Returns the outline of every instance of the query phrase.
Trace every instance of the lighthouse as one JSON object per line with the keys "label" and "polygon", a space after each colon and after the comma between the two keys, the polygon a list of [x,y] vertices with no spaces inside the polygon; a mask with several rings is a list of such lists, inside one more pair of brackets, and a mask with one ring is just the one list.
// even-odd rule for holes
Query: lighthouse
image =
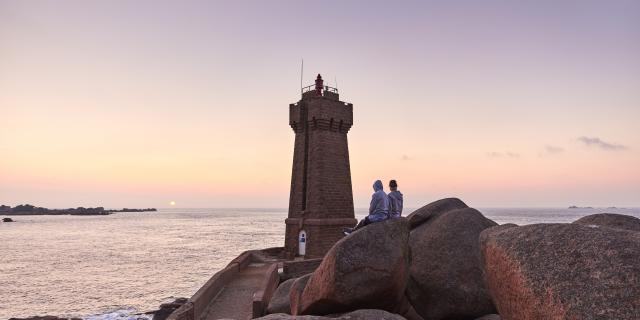
{"label": "lighthouse", "polygon": [[324,85],[322,77],[318,74],[315,84],[302,89],[301,101],[289,105],[289,123],[295,134],[292,174],[288,215],[286,220],[285,251],[289,257],[297,257],[313,258],[322,257],[343,235],[342,228],[353,227],[356,222],[354,210],[347,135],[353,123],[353,105],[340,101],[337,89]]}

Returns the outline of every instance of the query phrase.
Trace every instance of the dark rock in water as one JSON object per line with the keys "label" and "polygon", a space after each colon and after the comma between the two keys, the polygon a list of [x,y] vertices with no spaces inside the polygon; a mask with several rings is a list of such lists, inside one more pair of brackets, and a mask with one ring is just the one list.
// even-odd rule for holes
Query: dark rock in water
{"label": "dark rock in water", "polygon": [[189,300],[186,298],[176,298],[173,302],[169,303],[165,303],[161,304],[158,310],[148,313],[153,315],[153,320],[164,320],[168,318],[173,312],[179,308]]}
{"label": "dark rock in water", "polygon": [[479,235],[483,230],[498,225],[475,209],[469,207],[441,213],[433,210],[432,217],[411,231],[409,244],[412,256],[409,281],[407,287],[407,296],[415,309],[424,319],[436,320],[445,319],[471,319],[496,312],[485,284],[482,272],[480,252]]}
{"label": "dark rock in water", "polygon": [[431,219],[440,214],[446,213],[446,212],[458,209],[467,208],[468,206],[458,198],[444,198],[446,199],[441,199],[426,205],[421,208],[416,210],[407,216],[408,221],[409,220],[411,229],[415,228],[421,224]]}
{"label": "dark rock in water", "polygon": [[601,213],[586,216],[579,219],[573,222],[574,224],[591,225],[608,227],[629,230],[636,231],[640,231],[640,219],[635,217],[626,215],[610,213]]}
{"label": "dark rock in water", "polygon": [[298,308],[294,310],[292,300],[292,312],[299,314],[312,314],[321,315],[344,312],[360,309],[372,308],[385,310],[393,312],[404,298],[404,293],[408,276],[410,255],[408,246],[409,230],[409,223],[404,217],[371,224],[340,240],[328,251],[320,265],[312,274],[300,298]]}
{"label": "dark rock in water", "polygon": [[51,316],[48,315],[44,316],[34,316],[26,318],[9,318],[9,320],[83,320],[80,318],[63,318],[55,316]]}
{"label": "dark rock in water", "polygon": [[487,286],[500,315],[507,319],[640,319],[640,232],[609,228],[590,227],[579,224],[536,224],[500,229],[494,228],[483,231],[480,237],[483,265]]}
{"label": "dark rock in water", "polygon": [[275,291],[268,305],[267,310],[267,314],[278,313],[291,314],[291,305],[290,294],[291,288],[296,278],[292,278],[285,281],[280,284]]}
{"label": "dark rock in water", "polygon": [[322,320],[326,319],[343,320],[374,320],[372,319],[381,320],[405,320],[405,317],[382,310],[370,309],[361,309],[349,313],[324,316],[315,316],[311,315],[301,316],[293,316],[286,314],[273,314],[255,319],[264,320]]}
{"label": "dark rock in water", "polygon": [[291,286],[289,294],[290,302],[290,314],[299,314],[300,312],[301,305],[300,303],[302,294],[308,282],[312,275],[312,273],[303,276],[295,279]]}
{"label": "dark rock in water", "polygon": [[2,221],[5,222],[13,222],[15,221],[10,218],[3,218]]}

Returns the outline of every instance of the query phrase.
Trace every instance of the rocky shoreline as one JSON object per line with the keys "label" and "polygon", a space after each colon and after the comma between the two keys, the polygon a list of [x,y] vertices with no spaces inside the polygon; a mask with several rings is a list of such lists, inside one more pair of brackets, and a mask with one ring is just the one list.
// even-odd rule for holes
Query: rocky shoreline
{"label": "rocky shoreline", "polygon": [[38,207],[28,204],[12,207],[4,205],[0,205],[0,215],[74,215],[107,215],[122,212],[154,212],[158,210],[154,208],[137,209],[125,208],[117,210],[115,209],[106,209],[103,207],[87,208],[83,207],[63,209],[51,209],[40,207]]}
{"label": "rocky shoreline", "polygon": [[[170,302],[161,304],[157,310],[139,313],[132,314],[125,319],[131,320],[136,319],[145,320],[150,318],[151,316],[153,320],[164,320],[168,318],[170,314],[187,302],[189,300],[186,298],[177,298]],[[7,320],[83,320],[79,317],[62,317],[56,316],[46,315],[44,316],[34,316],[22,318],[13,317]]]}
{"label": "rocky shoreline", "polygon": [[282,282],[270,300],[264,320],[295,319],[384,319],[436,320],[457,319],[481,320],[560,319],[640,319],[640,219],[625,215],[604,213],[587,216],[572,223],[555,223],[518,226],[514,224],[499,225],[458,199],[450,198],[437,201],[415,211],[407,217],[374,224],[355,232],[336,243],[313,273]]}

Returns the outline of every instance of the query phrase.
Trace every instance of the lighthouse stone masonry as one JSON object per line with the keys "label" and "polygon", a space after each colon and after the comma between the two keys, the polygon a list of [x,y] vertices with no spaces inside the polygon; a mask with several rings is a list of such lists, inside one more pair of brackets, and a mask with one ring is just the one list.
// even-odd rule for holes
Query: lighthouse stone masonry
{"label": "lighthouse stone masonry", "polygon": [[351,227],[357,222],[355,218],[350,170],[347,134],[353,123],[353,105],[340,101],[337,89],[323,85],[323,79],[318,74],[314,89],[308,87],[308,92],[303,89],[302,98],[295,104],[290,104],[290,118],[289,123],[295,133],[295,139],[290,198],[288,216],[286,220],[285,250],[288,257],[302,256],[309,258],[321,257],[343,236],[342,228]]}

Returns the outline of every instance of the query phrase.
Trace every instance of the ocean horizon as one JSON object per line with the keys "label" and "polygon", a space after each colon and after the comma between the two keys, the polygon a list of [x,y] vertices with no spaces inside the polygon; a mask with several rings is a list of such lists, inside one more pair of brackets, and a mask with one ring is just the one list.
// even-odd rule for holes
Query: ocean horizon
{"label": "ocean horizon", "polygon": [[[283,246],[287,208],[202,208],[198,209],[164,208],[156,212],[120,213],[104,216],[53,216],[47,215],[13,216],[15,223],[0,223],[0,238],[3,248],[0,276],[0,300],[0,319],[41,315],[49,315],[95,319],[135,319],[146,316],[137,314],[157,309],[160,304],[178,297],[190,297],[215,273],[243,251]],[[640,218],[640,208],[506,208],[478,208],[484,215],[500,224],[567,223],[586,215],[605,212],[625,214]],[[366,214],[368,209],[356,208],[356,217],[361,220]],[[405,208],[405,216],[415,208]]]}

